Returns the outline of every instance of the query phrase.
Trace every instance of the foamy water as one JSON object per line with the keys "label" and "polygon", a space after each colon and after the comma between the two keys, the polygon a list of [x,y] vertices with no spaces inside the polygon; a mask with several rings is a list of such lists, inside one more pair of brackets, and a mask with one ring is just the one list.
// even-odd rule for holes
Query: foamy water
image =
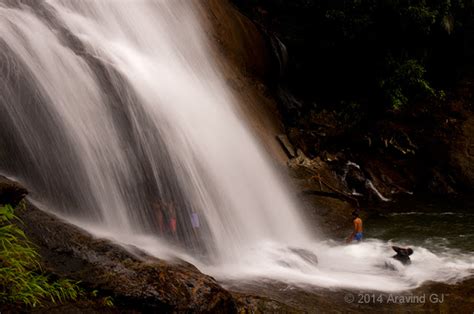
{"label": "foamy water", "polygon": [[450,283],[456,283],[474,274],[474,256],[452,253],[448,250],[442,255],[437,255],[424,248],[418,247],[413,247],[415,253],[411,256],[412,264],[405,266],[390,257],[395,254],[388,243],[377,240],[369,240],[359,244],[343,245],[326,242],[315,243],[306,247],[307,250],[313,252],[317,255],[319,263],[314,265],[286,248],[273,243],[266,243],[261,246],[247,252],[238,263],[216,267],[203,267],[204,271],[223,279],[236,279],[267,278],[302,286],[336,287],[388,291],[397,291],[410,289],[418,287],[427,281],[434,281]]}
{"label": "foamy water", "polygon": [[[241,253],[240,257],[232,262],[215,264],[189,255],[152,236],[146,235],[136,235],[107,233],[102,229],[88,225],[87,229],[97,236],[107,238],[125,246],[130,245],[137,247],[156,257],[172,260],[177,258],[191,262],[203,272],[212,276],[224,283],[228,281],[247,281],[273,280],[311,290],[315,287],[332,288],[342,288],[393,292],[414,289],[429,281],[456,284],[474,275],[474,254],[462,253],[455,249],[445,248],[443,254],[435,253],[424,247],[410,246],[414,251],[410,265],[403,265],[392,257],[395,253],[390,246],[400,244],[373,239],[369,239],[360,243],[343,244],[332,241],[315,241],[302,246],[285,246],[280,243],[268,241],[257,243]],[[317,256],[319,262],[315,263],[294,249],[303,249]]]}

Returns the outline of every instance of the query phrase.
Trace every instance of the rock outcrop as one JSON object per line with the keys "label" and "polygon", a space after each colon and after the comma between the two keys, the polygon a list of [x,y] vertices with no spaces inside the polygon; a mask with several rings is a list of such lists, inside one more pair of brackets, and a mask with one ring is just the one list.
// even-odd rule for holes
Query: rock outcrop
{"label": "rock outcrop", "polygon": [[[265,69],[280,74],[265,82],[279,104],[279,109],[285,125],[285,133],[295,149],[301,149],[312,161],[319,157],[325,163],[325,154],[344,155],[343,159],[359,164],[365,178],[370,180],[366,187],[366,180],[349,183],[350,187],[363,194],[370,200],[395,199],[412,193],[443,196],[464,195],[470,193],[474,187],[473,150],[474,127],[473,94],[474,71],[469,58],[451,58],[452,63],[444,65],[446,58],[431,62],[425,70],[437,72],[439,67],[452,67],[453,74],[457,71],[453,66],[458,62],[464,63],[456,77],[442,78],[452,82],[443,87],[446,96],[436,100],[413,97],[408,107],[403,111],[388,109],[383,115],[379,99],[372,104],[370,98],[377,94],[372,85],[367,91],[357,85],[364,77],[371,80],[381,75],[370,72],[376,64],[374,57],[380,57],[382,52],[370,48],[365,41],[353,51],[356,36],[372,36],[369,42],[374,43],[375,37],[384,40],[386,35],[379,29],[357,33],[357,27],[348,27],[347,33],[355,32],[354,38],[339,37],[338,29],[353,18],[358,22],[372,18],[377,10],[371,11],[364,5],[346,6],[331,2],[303,1],[231,0],[235,5],[258,26],[267,42],[278,41],[283,49],[273,47],[273,59],[282,59],[287,61],[285,65],[273,64],[273,69]],[[466,24],[464,29],[449,37],[434,37],[430,43],[439,42],[435,49],[447,47],[432,55],[439,57],[445,53],[458,53],[469,46],[457,47],[439,44],[445,40],[459,36],[468,42],[472,36],[472,27]],[[464,12],[466,18],[474,12],[471,8]],[[342,19],[333,25],[336,16]],[[364,19],[358,20],[359,14],[363,15]],[[472,55],[473,49],[465,52]],[[282,49],[286,55],[281,58]]]}
{"label": "rock outcrop", "polygon": [[97,239],[86,232],[36,208],[28,202],[26,207],[17,210],[17,214],[23,223],[26,234],[39,247],[45,270],[59,276],[81,281],[87,287],[110,293],[119,305],[144,310],[169,311],[221,312],[235,312],[236,307],[230,293],[223,289],[213,278],[203,274],[192,265],[183,261],[168,262],[150,256],[135,248],[126,248],[102,239]]}
{"label": "rock outcrop", "polygon": [[[120,246],[107,240],[95,238],[87,232],[37,208],[25,199],[24,205],[17,208],[15,213],[21,222],[20,226],[39,249],[44,270],[59,277],[64,277],[79,281],[88,288],[101,291],[112,295],[117,305],[140,310],[150,310],[167,312],[178,311],[211,312],[231,313],[236,311],[236,306],[231,294],[224,289],[211,277],[203,274],[194,266],[183,261],[165,261],[150,256],[136,248]],[[2,204],[18,204],[28,192],[19,184],[4,177],[0,177],[0,199]]]}
{"label": "rock outcrop", "polygon": [[[20,226],[28,237],[37,247],[40,253],[43,270],[54,277],[70,279],[80,281],[80,285],[90,291],[97,290],[102,295],[113,297],[115,307],[109,308],[92,300],[82,299],[64,304],[47,306],[37,311],[41,313],[59,313],[66,312],[89,313],[126,313],[149,312],[171,313],[182,312],[211,313],[261,313],[271,311],[294,312],[294,309],[279,302],[262,297],[237,293],[233,295],[222,287],[215,279],[202,273],[193,265],[181,260],[166,261],[151,256],[135,247],[119,245],[108,240],[96,238],[86,231],[36,207],[24,197],[28,191],[18,183],[0,176],[0,194],[4,202],[18,204],[21,200],[23,205],[17,207],[15,213],[19,219]],[[18,311],[8,307],[0,309],[10,313]]]}
{"label": "rock outcrop", "polygon": [[0,205],[11,204],[9,205],[15,206],[26,196],[28,192],[23,186],[0,175]]}

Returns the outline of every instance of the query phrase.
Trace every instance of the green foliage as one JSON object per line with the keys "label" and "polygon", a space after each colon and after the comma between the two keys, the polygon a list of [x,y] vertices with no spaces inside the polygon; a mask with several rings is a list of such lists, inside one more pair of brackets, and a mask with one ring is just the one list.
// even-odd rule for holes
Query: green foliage
{"label": "green foliage", "polygon": [[0,208],[0,304],[22,304],[33,307],[40,305],[45,301],[48,300],[54,303],[60,303],[69,300],[76,300],[82,291],[75,282],[65,279],[53,281],[41,271],[40,262],[40,257],[33,245],[27,238],[23,231],[13,223],[16,218],[12,207],[8,205]]}
{"label": "green foliage", "polygon": [[390,59],[387,63],[390,68],[390,74],[384,79],[380,80],[379,84],[392,108],[396,110],[402,110],[408,103],[409,99],[409,95],[424,97],[440,97],[444,94],[441,92],[437,92],[425,78],[426,69],[418,60],[411,59],[400,62]]}
{"label": "green foliage", "polygon": [[411,5],[401,10],[402,21],[405,21],[409,25],[410,29],[424,35],[429,35],[431,31],[433,26],[436,22],[438,18],[438,11],[432,7],[430,7],[423,3],[416,5]]}
{"label": "green foliage", "polygon": [[102,298],[102,304],[108,307],[112,307],[114,306],[113,299],[113,298],[109,296]]}
{"label": "green foliage", "polygon": [[321,109],[351,112],[351,108],[340,107],[341,102],[361,104],[363,109],[356,113],[362,121],[373,120],[391,110],[425,110],[424,106],[436,103],[425,100],[444,95],[440,89],[452,86],[464,68],[463,64],[474,57],[470,38],[474,35],[472,24],[474,20],[474,3],[470,0],[340,0],[336,1],[316,0],[233,0],[279,36],[289,52],[285,83],[290,91],[294,92],[302,104],[297,114],[305,117],[313,108],[313,103],[318,103]]}
{"label": "green foliage", "polygon": [[110,296],[106,296],[101,298],[99,296],[99,292],[98,290],[94,290],[90,292],[90,296],[93,298],[99,298],[101,304],[106,306],[109,307],[113,307],[115,306],[113,300],[114,299]]}
{"label": "green foliage", "polygon": [[[386,109],[404,110],[408,108],[408,104],[419,100],[433,97],[440,98],[445,94],[435,88],[433,82],[446,80],[447,76],[444,72],[446,62],[454,68],[457,60],[452,58],[453,53],[462,55],[464,47],[462,43],[463,27],[474,17],[472,13],[472,4],[469,5],[470,10],[466,10],[467,0],[412,0],[402,1],[398,0],[384,1],[365,0],[321,1],[314,0],[314,13],[317,17],[314,34],[318,38],[324,38],[324,46],[315,46],[315,58],[321,55],[322,64],[316,64],[322,76],[322,84],[331,84],[322,90],[334,93],[335,97],[341,97],[357,101],[358,96],[377,105],[383,104]],[[331,102],[338,101],[332,98]],[[376,108],[380,112],[384,111]]]}

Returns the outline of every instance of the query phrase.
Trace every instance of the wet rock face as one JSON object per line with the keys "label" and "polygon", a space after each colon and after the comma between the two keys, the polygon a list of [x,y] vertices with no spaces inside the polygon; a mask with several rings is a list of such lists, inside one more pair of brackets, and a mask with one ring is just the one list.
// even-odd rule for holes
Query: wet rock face
{"label": "wet rock face", "polygon": [[[351,290],[339,289],[306,289],[278,282],[252,283],[243,284],[238,282],[231,288],[244,294],[255,293],[283,302],[291,308],[283,313],[324,313],[328,312],[335,313],[471,313],[474,303],[474,278],[455,285],[450,285],[442,283],[429,283],[415,290],[389,293],[376,291]],[[348,294],[356,296],[365,295],[375,295],[381,298],[384,302],[368,302],[364,303],[343,301]],[[409,296],[426,297],[419,302],[403,302],[388,301],[396,298],[402,298]],[[227,285],[232,287],[232,282]]]}
{"label": "wet rock face", "polygon": [[[194,266],[183,261],[168,262],[150,256],[136,248],[130,247],[126,248],[103,239],[96,239],[85,231],[40,210],[26,200],[24,206],[16,209],[16,214],[22,223],[21,227],[29,238],[38,246],[42,260],[44,270],[57,276],[80,281],[86,287],[99,290],[113,296],[116,305],[137,310],[170,312],[174,311],[211,312],[219,312],[232,313],[236,311],[236,305],[230,293],[222,288],[212,277],[203,274]],[[0,176],[0,203],[17,205],[28,192],[20,184]]]}
{"label": "wet rock face", "polygon": [[81,281],[83,285],[112,294],[118,305],[131,306],[136,309],[164,311],[227,312],[235,312],[235,305],[231,295],[218,284],[213,278],[201,273],[192,265],[183,261],[167,262],[149,256],[135,248],[126,249],[109,241],[94,238],[86,232],[39,210],[29,203],[26,208],[17,210],[17,214],[24,223],[26,234],[39,246],[45,269],[59,276]]}
{"label": "wet rock face", "polygon": [[[20,226],[31,241],[37,245],[41,258],[42,267],[45,272],[58,277],[80,281],[81,286],[91,290],[98,290],[101,294],[113,297],[115,308],[108,308],[86,299],[39,309],[39,313],[139,313],[145,312],[170,313],[240,313],[295,312],[295,310],[279,302],[256,296],[240,294],[233,295],[218,284],[215,279],[200,272],[195,266],[181,260],[166,261],[155,258],[135,247],[123,247],[108,240],[95,238],[87,232],[37,208],[25,199],[25,206],[17,207],[15,213],[21,222]],[[11,199],[18,203],[28,191],[19,184],[0,175],[0,195],[9,203]],[[306,257],[316,259],[315,255]]]}
{"label": "wet rock face", "polygon": [[367,178],[366,180],[365,176],[360,168],[355,166],[347,166],[345,180],[349,186],[360,193],[365,190],[366,182]]}
{"label": "wet rock face", "polygon": [[450,163],[454,171],[453,175],[466,187],[472,191],[474,188],[474,116],[471,116],[462,123],[460,134],[453,142],[451,146],[450,157]]}
{"label": "wet rock face", "polygon": [[[276,85],[273,92],[279,102],[279,108],[289,141],[295,146],[295,150],[300,149],[310,158],[323,157],[326,151],[335,154],[343,151],[348,159],[361,165],[365,176],[384,197],[388,198],[392,195],[403,197],[407,194],[461,195],[474,189],[473,143],[474,129],[472,120],[474,76],[472,66],[467,64],[461,76],[446,88],[447,96],[439,105],[430,101],[425,105],[414,98],[410,104],[413,108],[402,114],[391,112],[380,116],[377,107],[369,106],[371,96],[376,94],[370,86],[367,97],[357,98],[365,93],[359,84],[362,80],[381,74],[374,71],[375,60],[381,56],[381,52],[364,45],[354,51],[351,47],[352,41],[333,33],[344,23],[338,22],[327,24],[328,7],[337,7],[337,3],[310,0],[292,1],[260,0],[232,0],[236,7],[258,25],[269,42],[276,37],[286,49],[286,68],[278,75],[274,76],[277,82],[266,82],[270,87]],[[374,200],[380,199],[357,174],[348,173],[349,184],[361,193],[371,193]],[[338,103],[340,97],[359,99],[354,104],[349,101]],[[443,58],[427,66],[434,67],[443,64]],[[374,33],[385,37],[380,29],[373,29]],[[364,36],[373,32],[362,31],[359,35]],[[333,39],[343,46],[331,45]],[[368,116],[364,116],[363,112],[371,112]],[[444,39],[436,38],[440,43]]]}
{"label": "wet rock face", "polygon": [[289,172],[294,186],[300,191],[300,199],[302,206],[307,218],[310,222],[309,225],[313,227],[312,231],[316,234],[323,234],[341,237],[347,232],[346,228],[351,225],[347,222],[353,210],[353,206],[357,203],[356,199],[350,195],[350,191],[345,184],[343,179],[335,172],[327,162],[318,157],[313,159],[309,158],[300,150],[298,150],[298,156],[288,161]]}
{"label": "wet rock face", "polygon": [[0,205],[11,204],[9,205],[15,206],[26,196],[28,192],[24,187],[19,184],[8,179],[0,175]]}

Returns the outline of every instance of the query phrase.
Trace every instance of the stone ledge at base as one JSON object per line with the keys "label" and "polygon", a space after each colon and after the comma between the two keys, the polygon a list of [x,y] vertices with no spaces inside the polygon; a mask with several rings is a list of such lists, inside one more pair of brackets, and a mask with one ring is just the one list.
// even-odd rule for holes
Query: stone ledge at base
{"label": "stone ledge at base", "polygon": [[[127,248],[108,240],[96,238],[83,229],[70,224],[55,216],[39,209],[25,199],[21,206],[17,207],[15,213],[20,220],[20,226],[31,241],[37,245],[42,259],[42,265],[45,272],[58,277],[80,281],[82,286],[88,289],[99,291],[101,295],[108,295],[113,297],[115,308],[106,308],[87,300],[80,300],[60,305],[54,305],[36,310],[37,313],[59,313],[63,312],[92,313],[129,313],[152,312],[168,313],[185,312],[208,313],[238,313],[295,312],[296,310],[279,302],[262,297],[240,294],[233,295],[218,284],[215,279],[200,272],[195,266],[182,260],[166,261],[150,256],[135,247]],[[18,204],[28,192],[18,183],[0,176],[0,196],[8,203]],[[9,312],[8,306],[4,311]]]}
{"label": "stone ledge at base", "polygon": [[106,240],[95,238],[86,232],[38,209],[27,201],[26,207],[17,209],[16,214],[24,223],[23,228],[28,237],[39,247],[45,270],[58,276],[80,281],[86,287],[99,290],[112,295],[117,305],[129,306],[139,310],[157,310],[167,312],[175,311],[212,312],[222,312],[229,313],[236,312],[236,305],[230,293],[222,288],[212,277],[203,274],[194,266],[183,261],[169,262],[149,256],[142,252],[131,253],[123,247]]}

